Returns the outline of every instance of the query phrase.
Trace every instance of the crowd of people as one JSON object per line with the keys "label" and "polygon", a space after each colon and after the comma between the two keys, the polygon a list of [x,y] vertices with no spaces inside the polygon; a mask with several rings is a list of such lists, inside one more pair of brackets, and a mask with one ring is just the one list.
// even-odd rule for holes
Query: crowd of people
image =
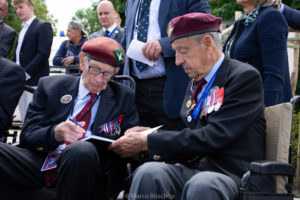
{"label": "crowd of people", "polygon": [[[33,0],[12,0],[11,4],[22,21],[22,28],[18,36],[14,30],[2,21],[8,11],[7,0],[0,0],[0,89],[3,95],[0,99],[0,138],[5,137],[12,121],[15,108],[18,103],[23,124],[18,147],[0,142],[0,190],[2,199],[17,199],[35,196],[39,200],[43,189],[52,191],[56,199],[64,200],[101,199],[111,199],[126,187],[130,187],[128,199],[180,199],[231,200],[236,199],[243,174],[249,169],[250,162],[265,159],[266,127],[264,113],[266,107],[290,101],[292,96],[287,53],[287,36],[289,29],[300,30],[300,12],[285,5],[279,0],[236,0],[246,11],[236,22],[226,42],[222,45],[220,25],[223,19],[211,14],[208,0],[126,0],[125,27],[121,28],[121,18],[111,1],[101,0],[97,7],[97,15],[102,28],[89,36],[79,21],[70,21],[67,28],[67,40],[63,41],[53,60],[53,64],[66,67],[73,65],[80,70],[70,74],[49,76],[49,58],[53,35],[51,24],[35,17]],[[273,191],[272,179],[266,177],[249,181],[249,191]],[[120,82],[115,81],[114,77],[121,74],[131,76],[137,84],[135,91]],[[109,144],[84,141],[92,135],[115,140]],[[126,168],[128,161],[138,165],[133,174],[132,183]],[[5,58],[11,51],[15,39],[16,45],[12,62]],[[34,94],[24,91],[25,84],[35,88]],[[149,134],[144,134],[148,129],[162,125],[160,129]],[[126,54],[134,48],[136,57]]]}

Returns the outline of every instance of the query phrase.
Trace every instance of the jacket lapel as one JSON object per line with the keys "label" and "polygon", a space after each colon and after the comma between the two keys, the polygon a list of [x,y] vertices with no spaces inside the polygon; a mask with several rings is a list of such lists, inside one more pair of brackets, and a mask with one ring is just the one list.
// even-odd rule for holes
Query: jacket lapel
{"label": "jacket lapel", "polygon": [[[62,88],[64,89],[60,90],[59,95],[60,102],[59,106],[54,109],[60,110],[59,118],[62,120],[65,120],[68,116],[70,114],[71,110],[74,106],[74,102],[77,96],[79,84],[80,76],[76,77],[73,77],[69,79],[68,80]],[[66,104],[62,103],[62,98],[66,97],[66,95],[71,95],[72,97],[72,99],[70,103]]]}
{"label": "jacket lapel", "polygon": [[171,4],[172,0],[161,0],[159,11],[159,24],[161,32],[165,31],[164,30],[164,24],[166,21],[168,13],[167,11],[168,11]]}
{"label": "jacket lapel", "polygon": [[[109,84],[108,84],[106,89],[101,93],[100,103],[96,115],[92,130],[93,134],[96,134],[98,127],[108,122],[109,118],[110,115],[111,117],[113,112],[114,106],[114,95],[112,90]],[[112,118],[111,120],[113,120]]]}
{"label": "jacket lapel", "polygon": [[29,33],[32,31],[32,27],[33,27],[38,23],[38,19],[36,18],[35,18],[30,25],[27,30],[24,36],[23,43],[22,41],[21,51],[25,43]]}
{"label": "jacket lapel", "polygon": [[127,14],[126,25],[126,29],[129,30],[126,34],[128,33],[128,37],[127,35],[126,38],[129,42],[133,37],[133,33],[135,28],[135,23],[136,15],[138,8],[138,6],[140,2],[140,0],[132,0],[131,3],[131,5],[126,5],[130,8],[131,8]]}
{"label": "jacket lapel", "polygon": [[219,86],[220,88],[224,86],[227,76],[228,75],[225,75],[229,73],[228,69],[229,70],[227,66],[230,65],[230,60],[225,55],[225,58],[221,65],[217,74],[215,80],[213,84],[213,86]]}

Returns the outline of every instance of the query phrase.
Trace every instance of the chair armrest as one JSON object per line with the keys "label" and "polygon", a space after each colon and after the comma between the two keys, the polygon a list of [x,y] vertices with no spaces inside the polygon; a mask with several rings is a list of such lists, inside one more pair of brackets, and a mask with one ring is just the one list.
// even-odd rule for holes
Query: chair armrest
{"label": "chair armrest", "polygon": [[255,162],[251,162],[250,165],[250,171],[258,174],[265,175],[279,175],[290,176],[294,176],[295,172],[295,168],[291,165],[290,164],[277,161],[259,161]]}

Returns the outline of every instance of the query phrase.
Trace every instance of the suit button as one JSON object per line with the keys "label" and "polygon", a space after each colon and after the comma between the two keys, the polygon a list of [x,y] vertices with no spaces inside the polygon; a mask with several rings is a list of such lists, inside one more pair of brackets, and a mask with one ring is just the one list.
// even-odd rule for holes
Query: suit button
{"label": "suit button", "polygon": [[157,161],[161,160],[161,156],[157,155],[154,155],[153,158],[153,160]]}

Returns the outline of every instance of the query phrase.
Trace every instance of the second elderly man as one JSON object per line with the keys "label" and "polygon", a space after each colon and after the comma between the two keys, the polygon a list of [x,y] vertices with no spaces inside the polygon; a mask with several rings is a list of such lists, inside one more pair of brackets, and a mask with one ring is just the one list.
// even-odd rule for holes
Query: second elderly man
{"label": "second elderly man", "polygon": [[130,157],[143,151],[156,161],[165,161],[163,162],[147,162],[136,170],[130,190],[129,199],[148,199],[152,197],[159,199],[221,200],[232,200],[237,196],[239,183],[242,176],[249,168],[250,161],[263,160],[265,156],[265,124],[262,81],[258,71],[251,66],[225,57],[222,51],[220,28],[221,18],[209,14],[199,13],[192,13],[175,18],[169,23],[168,32],[172,46],[176,52],[176,64],[183,66],[184,70],[192,80],[188,86],[181,110],[181,116],[187,127],[180,131],[161,131],[156,134],[144,135],[138,132],[146,128],[135,128],[128,130],[126,134],[111,145],[110,148],[124,157]]}

